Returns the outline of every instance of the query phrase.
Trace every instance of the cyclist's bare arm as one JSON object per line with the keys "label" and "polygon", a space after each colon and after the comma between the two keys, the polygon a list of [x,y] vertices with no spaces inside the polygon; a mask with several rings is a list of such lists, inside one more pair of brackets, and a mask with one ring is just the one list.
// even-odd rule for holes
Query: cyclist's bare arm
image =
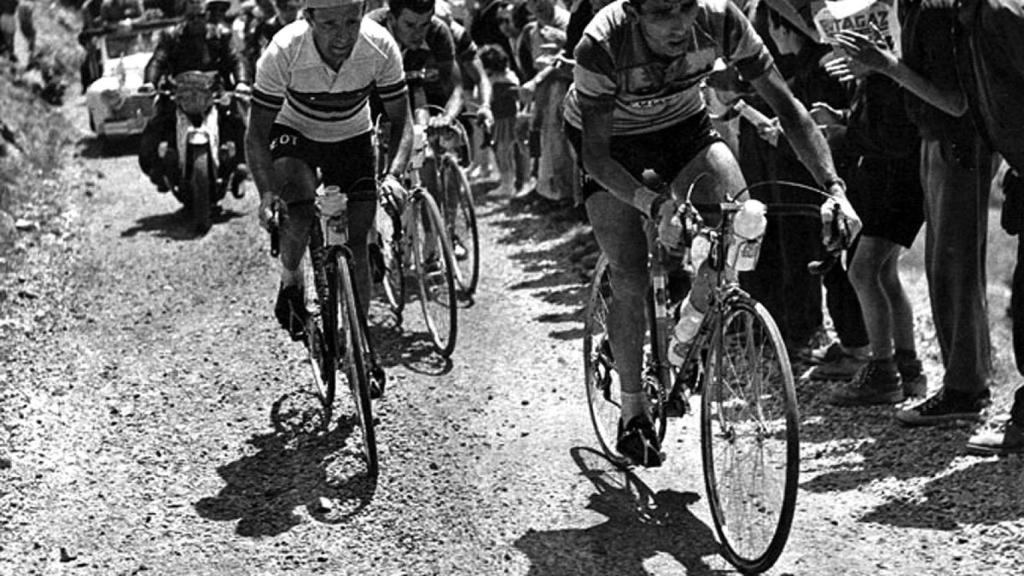
{"label": "cyclist's bare arm", "polygon": [[658,194],[645,186],[632,175],[617,161],[611,156],[611,145],[613,114],[616,102],[612,99],[597,99],[579,94],[580,109],[582,120],[582,158],[584,167],[588,174],[621,201],[636,207],[647,216],[651,214],[651,206]]}
{"label": "cyclist's bare arm", "polygon": [[442,66],[440,69],[441,83],[445,86],[453,86],[452,92],[445,105],[445,110],[443,119],[443,123],[449,124],[456,118],[463,108],[463,100],[464,98],[461,73],[458,67],[457,62],[453,59],[448,66]]}
{"label": "cyclist's bare arm", "polygon": [[270,134],[273,123],[277,115],[277,111],[254,105],[250,110],[249,124],[245,139],[246,155],[254,182],[260,195],[260,223],[266,226],[269,214],[264,214],[265,209],[269,209],[273,194],[278,192],[279,184],[277,176],[274,170],[270,147]]}
{"label": "cyclist's bare arm", "polygon": [[[485,107],[489,112],[492,102],[492,96],[493,94],[490,80],[484,68],[479,56],[475,56],[471,62],[471,67],[475,72],[474,76],[476,76],[475,80],[479,90],[481,108]],[[493,123],[493,115],[487,115],[487,122]]]}
{"label": "cyclist's bare arm", "polygon": [[[750,81],[755,88],[776,113],[783,131],[787,134],[791,145],[804,165],[819,184],[825,186],[838,180],[831,153],[826,140],[805,108],[794,96],[776,67],[772,66],[766,73]],[[829,186],[831,194],[841,193],[845,196],[845,190],[840,186]]]}
{"label": "cyclist's bare arm", "polygon": [[388,150],[390,155],[389,162],[389,173],[397,178],[403,174],[409,159],[412,145],[412,126],[408,100],[404,93],[397,98],[393,98],[383,101],[384,111],[389,121],[390,129]]}

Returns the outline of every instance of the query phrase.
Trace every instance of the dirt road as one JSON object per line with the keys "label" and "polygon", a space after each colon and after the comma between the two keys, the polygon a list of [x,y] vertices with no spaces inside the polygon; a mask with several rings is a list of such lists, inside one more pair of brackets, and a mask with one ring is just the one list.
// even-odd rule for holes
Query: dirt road
{"label": "dirt road", "polygon": [[[213,574],[552,575],[726,574],[704,503],[695,421],[690,416],[669,433],[667,465],[655,471],[618,472],[596,453],[582,392],[579,252],[587,246],[587,227],[571,219],[512,209],[506,199],[480,198],[485,256],[481,288],[473,305],[461,311],[458,346],[450,366],[431,353],[412,309],[400,330],[382,307],[374,307],[391,384],[378,404],[382,476],[374,489],[366,483],[346,441],[351,426],[339,422],[324,437],[290,433],[277,408],[303,404],[308,375],[302,347],[287,340],[271,316],[276,271],[254,217],[255,199],[227,200],[224,214],[204,238],[192,237],[173,197],[157,194],[141,177],[130,145],[102,153],[90,136],[83,136],[79,157],[54,185],[65,193],[68,212],[25,239],[27,269],[4,282],[0,313],[0,574]],[[803,413],[802,484],[793,535],[773,574],[1019,574],[1024,562],[1024,464],[1021,459],[978,459],[961,453],[969,429],[900,430],[886,408],[841,412],[818,403],[822,384],[800,383]]]}

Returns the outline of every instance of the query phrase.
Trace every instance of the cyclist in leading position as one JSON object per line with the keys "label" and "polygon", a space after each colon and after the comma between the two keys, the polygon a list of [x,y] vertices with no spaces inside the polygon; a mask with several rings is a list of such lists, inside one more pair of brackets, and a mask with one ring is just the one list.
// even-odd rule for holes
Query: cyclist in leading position
{"label": "cyclist in leading position", "polygon": [[[773,108],[795,151],[812,175],[831,195],[822,207],[828,245],[839,241],[831,237],[833,217],[854,237],[861,222],[846,198],[844,182],[837,176],[827,144],[804,107],[791,93],[759,36],[740,10],[728,0],[617,0],[594,15],[575,51],[574,83],[565,99],[566,130],[590,180],[583,186],[587,212],[599,247],[608,259],[613,297],[607,319],[610,344],[620,378],[622,397],[617,451],[637,464],[657,467],[662,459],[658,437],[641,384],[641,367],[644,332],[644,300],[648,287],[647,248],[643,219],[656,220],[658,241],[667,248],[678,245],[682,232],[676,204],[693,185],[693,201],[699,205],[716,203],[746,187],[737,161],[718,133],[712,128],[700,94],[700,86],[719,57],[735,68]],[[680,322],[691,322],[694,335],[706,308],[713,276],[706,263],[698,270],[691,293],[682,305]],[[664,190],[653,190],[644,184],[643,171],[651,168],[670,185]],[[684,357],[677,347],[673,357]]]}
{"label": "cyclist in leading position", "polygon": [[348,195],[348,244],[353,254],[355,287],[364,311],[368,309],[371,293],[367,238],[376,211],[375,153],[368,100],[372,90],[379,95],[391,123],[389,171],[382,185],[397,186],[394,176],[403,172],[410,148],[409,111],[399,49],[393,38],[378,23],[363,18],[364,0],[307,0],[305,18],[285,26],[272,40],[257,63],[252,112],[246,142],[252,175],[260,194],[259,222],[266,228],[271,228],[276,208],[283,211],[280,223],[281,282],[274,314],[295,341],[303,339],[307,313],[304,303],[300,264],[315,217],[314,198],[319,168],[324,185],[335,185]]}
{"label": "cyclist in leading position", "polygon": [[[403,64],[409,86],[409,100],[417,122],[422,126],[425,105],[439,106],[443,112],[429,118],[429,127],[442,127],[451,125],[463,109],[464,93],[461,73],[455,57],[455,43],[450,29],[441,18],[435,15],[435,0],[388,0],[387,6],[369,12],[366,18],[386,27],[401,48]],[[420,172],[426,190],[431,192],[448,221],[454,217],[454,206],[438,189],[435,160],[429,153]],[[466,248],[456,243],[452,248],[457,258],[466,258]]]}

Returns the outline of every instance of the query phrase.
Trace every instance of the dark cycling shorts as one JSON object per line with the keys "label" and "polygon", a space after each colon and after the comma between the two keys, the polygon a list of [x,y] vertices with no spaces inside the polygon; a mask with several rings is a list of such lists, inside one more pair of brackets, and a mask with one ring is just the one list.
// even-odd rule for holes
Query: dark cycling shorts
{"label": "dark cycling shorts", "polygon": [[[648,169],[656,172],[663,181],[670,182],[694,158],[707,147],[716,142],[724,141],[720,134],[714,129],[706,112],[700,112],[676,124],[655,132],[633,135],[613,136],[611,140],[611,156],[639,181],[643,182],[643,172]],[[582,172],[582,135],[580,130],[565,123],[566,134],[576,153],[578,163]],[[604,188],[595,180],[584,175],[582,188],[583,200]]]}
{"label": "dark cycling shorts", "polygon": [[[338,142],[320,142],[308,139],[295,129],[278,124],[274,124],[271,131],[270,144],[271,155],[275,161],[281,158],[292,158],[302,161],[314,170],[320,169],[324,186],[335,185],[352,200],[376,200],[375,163],[375,155],[370,132]],[[288,202],[306,200],[286,198]]]}

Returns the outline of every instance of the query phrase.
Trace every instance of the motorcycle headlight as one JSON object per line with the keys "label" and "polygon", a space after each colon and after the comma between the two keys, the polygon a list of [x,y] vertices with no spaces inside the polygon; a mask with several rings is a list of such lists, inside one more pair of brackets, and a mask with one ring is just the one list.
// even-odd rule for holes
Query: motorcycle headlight
{"label": "motorcycle headlight", "polygon": [[106,89],[101,94],[101,101],[109,108],[115,110],[123,106],[125,99],[124,95],[120,90],[114,89]]}

